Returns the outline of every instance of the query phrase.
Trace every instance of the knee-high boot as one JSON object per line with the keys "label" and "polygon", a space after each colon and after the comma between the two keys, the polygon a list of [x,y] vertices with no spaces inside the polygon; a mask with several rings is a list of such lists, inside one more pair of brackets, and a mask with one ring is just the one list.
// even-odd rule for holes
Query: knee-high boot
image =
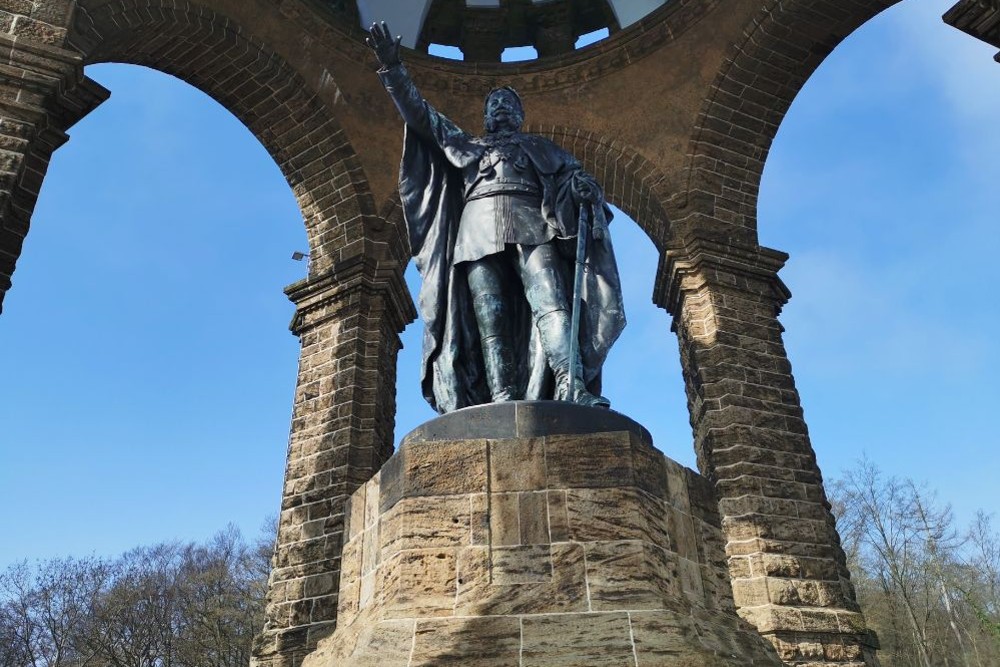
{"label": "knee-high boot", "polygon": [[501,297],[493,294],[483,294],[474,298],[473,304],[480,333],[480,338],[487,383],[493,403],[515,400],[517,396],[515,377],[516,373],[510,336],[505,331],[506,319],[505,315],[506,307]]}
{"label": "knee-high boot", "polygon": [[569,344],[571,333],[570,314],[564,310],[555,310],[539,318],[536,323],[539,332],[542,345],[555,376],[555,399],[596,407],[610,407],[610,401],[602,396],[596,396],[586,390],[583,378],[583,370],[578,351],[577,366],[578,371],[575,382],[571,382],[570,371]]}

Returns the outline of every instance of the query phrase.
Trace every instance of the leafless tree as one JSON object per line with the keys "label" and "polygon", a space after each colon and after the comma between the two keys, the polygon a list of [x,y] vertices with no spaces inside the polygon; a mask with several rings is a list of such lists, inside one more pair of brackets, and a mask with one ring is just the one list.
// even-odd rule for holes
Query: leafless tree
{"label": "leafless tree", "polygon": [[252,639],[262,628],[264,599],[273,533],[254,543],[247,543],[235,528],[230,527],[204,544],[163,544],[135,549],[115,559],[59,559],[35,564],[17,563],[0,574],[0,667],[245,667],[249,662]]}
{"label": "leafless tree", "polygon": [[864,460],[831,487],[831,498],[861,604],[871,625],[880,633],[883,662],[888,667],[990,667],[1000,664],[996,573],[1000,567],[1000,545],[989,519],[981,515],[966,536],[957,529],[950,507],[940,503],[928,487],[883,473],[870,460]]}

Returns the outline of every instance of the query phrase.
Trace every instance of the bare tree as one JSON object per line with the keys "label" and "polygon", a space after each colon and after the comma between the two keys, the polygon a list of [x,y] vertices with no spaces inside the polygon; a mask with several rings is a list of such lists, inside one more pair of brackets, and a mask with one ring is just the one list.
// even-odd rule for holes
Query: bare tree
{"label": "bare tree", "polygon": [[265,589],[274,534],[270,532],[254,543],[247,543],[232,526],[202,545],[169,543],[135,549],[115,559],[55,560],[35,564],[19,563],[0,573],[0,667],[244,667],[249,662],[252,639],[262,628]]}
{"label": "bare tree", "polygon": [[861,462],[857,470],[850,471],[835,487],[839,505],[843,508],[839,523],[858,551],[858,561],[879,583],[882,594],[889,599],[889,608],[898,607],[904,614],[913,640],[911,645],[922,667],[932,667],[927,629],[927,585],[924,577],[919,528],[913,518],[911,493],[907,485],[894,478],[884,476],[867,458]]}
{"label": "bare tree", "polygon": [[966,535],[957,530],[951,508],[938,502],[933,491],[915,482],[886,475],[866,459],[831,487],[831,502],[838,520],[860,602],[871,625],[880,633],[883,664],[889,667],[991,667],[1000,664],[1000,606],[997,599],[1000,544],[989,518],[982,514]]}
{"label": "bare tree", "polygon": [[60,667],[78,664],[87,658],[76,641],[78,628],[83,625],[109,575],[107,565],[100,560],[67,558],[47,561],[33,568],[24,562],[17,564],[0,574],[0,624],[0,636],[7,636],[11,640],[9,652],[0,651],[0,665],[30,665],[34,667]]}
{"label": "bare tree", "polygon": [[958,657],[966,667],[971,667],[963,630],[954,605],[957,591],[952,588],[950,572],[957,561],[957,551],[963,545],[955,526],[951,506],[937,506],[934,494],[924,487],[919,487],[910,479],[906,483],[910,490],[911,508],[919,531],[923,540],[923,548],[929,576],[937,587],[948,625],[956,641],[958,648]]}
{"label": "bare tree", "polygon": [[250,662],[249,650],[254,636],[262,629],[263,617],[262,611],[267,572],[260,566],[260,550],[244,544],[238,531],[231,527],[216,535],[208,545],[187,547],[181,557],[183,583],[178,587],[179,621],[177,632],[179,657],[184,664],[212,667],[242,667]]}

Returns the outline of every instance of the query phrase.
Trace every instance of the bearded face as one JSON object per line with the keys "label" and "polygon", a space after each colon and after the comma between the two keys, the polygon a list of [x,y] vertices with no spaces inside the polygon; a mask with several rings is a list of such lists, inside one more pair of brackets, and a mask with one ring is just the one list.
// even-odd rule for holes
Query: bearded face
{"label": "bearded face", "polygon": [[493,91],[487,98],[484,111],[484,118],[485,128],[488,133],[505,132],[514,132],[520,129],[524,120],[524,111],[518,95],[511,88],[502,88]]}

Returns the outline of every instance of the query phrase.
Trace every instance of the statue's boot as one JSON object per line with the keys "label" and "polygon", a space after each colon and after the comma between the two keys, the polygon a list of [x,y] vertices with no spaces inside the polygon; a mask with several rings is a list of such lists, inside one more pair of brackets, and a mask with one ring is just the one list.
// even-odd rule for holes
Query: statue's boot
{"label": "statue's boot", "polygon": [[516,373],[510,336],[505,333],[506,316],[506,307],[502,298],[494,294],[483,294],[475,297],[473,304],[480,333],[480,338],[487,383],[493,402],[502,402],[516,400],[517,394],[515,381]]}
{"label": "statue's boot", "polygon": [[594,395],[586,390],[583,378],[583,369],[578,350],[576,366],[578,370],[575,382],[571,382],[570,372],[569,343],[571,336],[571,321],[569,313],[565,310],[555,310],[538,319],[537,324],[542,345],[555,376],[555,400],[562,400],[593,407],[610,408],[610,402],[606,397]]}

